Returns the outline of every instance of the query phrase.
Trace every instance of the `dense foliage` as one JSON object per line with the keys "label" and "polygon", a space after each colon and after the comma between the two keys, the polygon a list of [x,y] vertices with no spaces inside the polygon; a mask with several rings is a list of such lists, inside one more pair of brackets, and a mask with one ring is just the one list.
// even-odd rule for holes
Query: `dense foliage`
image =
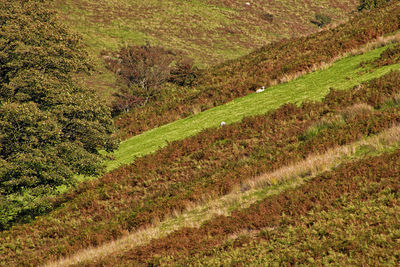
{"label": "dense foliage", "polygon": [[[33,224],[16,226],[12,230],[0,233],[0,251],[4,251],[8,257],[0,257],[0,263],[18,265],[28,264],[40,265],[45,257],[53,259],[62,255],[68,255],[88,246],[95,246],[119,237],[128,231],[133,231],[149,225],[154,221],[161,220],[173,212],[183,210],[189,205],[207,198],[216,198],[227,193],[248,179],[272,171],[299,161],[312,154],[321,153],[339,145],[345,145],[368,136],[373,135],[400,123],[400,106],[387,104],[400,93],[400,72],[394,72],[348,91],[332,91],[322,102],[306,103],[299,107],[289,104],[265,115],[247,118],[241,122],[216,129],[208,129],[197,135],[184,140],[175,142],[153,154],[138,158],[133,164],[116,169],[97,180],[81,184],[78,189],[58,199],[62,206],[50,214],[39,218]],[[360,103],[366,103],[370,108],[360,108]]]}
{"label": "dense foliage", "polygon": [[58,22],[55,14],[47,1],[17,1],[8,0],[0,2],[0,229],[8,228],[14,220],[28,219],[42,212],[48,207],[47,201],[43,197],[55,190],[57,186],[73,183],[74,174],[95,175],[102,171],[101,156],[97,153],[99,149],[113,150],[117,143],[111,135],[113,131],[113,124],[108,108],[96,97],[95,93],[73,85],[72,74],[79,71],[89,71],[91,67],[80,38]]}

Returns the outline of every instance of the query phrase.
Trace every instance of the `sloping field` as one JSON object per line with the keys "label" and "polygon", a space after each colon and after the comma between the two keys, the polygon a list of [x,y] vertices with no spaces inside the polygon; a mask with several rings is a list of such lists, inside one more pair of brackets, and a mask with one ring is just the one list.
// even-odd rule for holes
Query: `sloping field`
{"label": "sloping field", "polygon": [[237,98],[231,102],[208,110],[181,120],[176,121],[133,137],[121,143],[120,148],[114,153],[115,159],[108,164],[109,171],[122,164],[130,163],[136,158],[153,152],[173,141],[182,139],[196,134],[205,129],[219,126],[222,120],[228,124],[242,120],[245,117],[256,115],[264,114],[271,110],[273,110],[286,103],[295,103],[299,104],[307,100],[320,100],[329,92],[330,88],[341,90],[350,88],[363,82],[382,75],[392,70],[396,70],[400,69],[400,64],[389,65],[375,69],[367,70],[359,65],[360,63],[376,59],[388,47],[382,47],[360,55],[352,56],[339,60],[326,69],[304,75],[293,81],[281,84],[267,88],[263,93],[254,93],[241,98]]}
{"label": "sloping field", "polygon": [[400,263],[399,227],[400,219],[399,215],[400,207],[399,203],[400,149],[392,153],[388,153],[381,156],[371,157],[341,165],[329,172],[324,173],[296,188],[289,189],[277,195],[270,196],[246,209],[234,212],[231,216],[219,216],[197,228],[185,228],[159,240],[153,240],[150,244],[106,258],[96,264],[111,266],[115,264],[144,264],[169,266],[173,265],[196,266],[200,265],[213,266],[250,265],[255,266],[275,264],[310,264],[322,265],[333,264],[346,265],[361,264],[378,266],[383,265],[396,265]]}
{"label": "sloping field", "polygon": [[262,86],[268,87],[281,82],[291,80],[301,74],[308,73],[325,64],[329,64],[351,52],[386,35],[394,34],[399,28],[400,5],[396,0],[393,4],[381,9],[359,14],[348,22],[332,29],[325,30],[309,36],[291,40],[285,40],[273,43],[255,51],[248,55],[216,66],[206,71],[196,80],[197,85],[192,88],[182,87],[172,90],[167,86],[168,96],[164,97],[158,101],[151,102],[143,108],[134,109],[116,120],[120,137],[124,139],[181,118],[224,104],[237,98],[252,93],[258,88]]}
{"label": "sloping field", "polygon": [[400,77],[399,72],[393,72],[353,90],[333,91],[320,103],[307,103],[300,106],[287,105],[265,115],[248,118],[240,122],[217,129],[208,130],[179,142],[175,142],[154,154],[140,158],[132,165],[117,169],[98,180],[82,184],[75,192],[71,192],[59,200],[60,207],[48,215],[39,218],[29,225],[17,226],[0,234],[2,256],[0,260],[1,264],[22,265],[27,264],[36,265],[68,255],[90,246],[96,246],[152,224],[169,216],[175,211],[184,211],[188,206],[203,200],[217,198],[227,194],[252,177],[273,171],[296,162],[318,152],[322,152],[339,145],[344,145],[378,133],[400,122],[398,100]]}
{"label": "sloping field", "polygon": [[119,1],[111,0],[56,0],[55,5],[60,12],[61,19],[73,29],[82,35],[97,66],[97,70],[91,77],[81,76],[77,77],[77,81],[97,91],[106,102],[112,102],[112,93],[116,92],[119,86],[115,75],[107,69],[100,54],[102,50],[111,50],[115,51],[121,47],[130,44],[142,45],[149,41],[152,45],[161,46],[194,59],[198,66],[204,67],[242,56],[257,48],[274,41],[292,37],[303,36],[318,31],[318,27],[309,21],[315,19],[315,14],[321,14],[332,19],[332,24],[347,20],[358,4],[358,0],[335,1],[331,0],[299,2],[294,0],[286,1],[277,0],[271,1],[248,1],[251,5],[246,5],[246,1],[230,0],[219,1],[201,0],[180,1],[176,0],[123,0]]}
{"label": "sloping field", "polygon": [[[316,64],[326,63],[382,35],[395,32],[399,26],[400,6],[396,3],[382,12],[370,12],[380,18],[368,29],[366,19],[359,23],[364,27],[353,32],[350,27],[344,36],[334,30],[304,40],[320,40],[319,45],[334,44],[334,50],[314,48],[318,43],[310,42],[312,49],[300,54],[309,60],[290,63],[291,56],[287,55],[285,65],[270,69],[269,63],[279,64],[279,60],[265,60],[256,52],[245,58],[218,66],[201,81],[204,91],[217,107],[187,118],[144,133],[124,142],[108,167],[113,170],[98,179],[86,181],[49,203],[54,210],[28,224],[16,226],[0,233],[0,266],[36,266],[52,262],[56,265],[131,265],[264,265],[273,262],[284,264],[342,264],[399,265],[399,183],[400,67],[400,45],[395,43],[341,59],[324,69],[310,73],[291,82],[269,87],[262,93],[245,95],[261,82],[272,85],[272,79],[281,79],[299,72],[310,72]],[[103,26],[121,16],[128,1],[101,1],[97,3],[82,0],[78,3],[86,10],[81,19],[87,17]],[[229,89],[215,90],[225,85],[233,86],[238,81],[238,90],[230,95]],[[209,2],[219,8],[233,6],[234,2]],[[228,103],[226,101],[236,95],[245,96]],[[290,41],[282,41],[278,45],[291,47]],[[194,219],[182,223],[194,212]],[[110,17],[97,15],[105,10]],[[224,127],[217,127],[221,121],[228,122]],[[154,15],[144,7],[143,14]],[[329,36],[344,37],[327,41]],[[239,77],[239,70],[244,70],[243,79]],[[112,241],[123,245],[111,247]],[[200,6],[206,2],[196,1]]]}

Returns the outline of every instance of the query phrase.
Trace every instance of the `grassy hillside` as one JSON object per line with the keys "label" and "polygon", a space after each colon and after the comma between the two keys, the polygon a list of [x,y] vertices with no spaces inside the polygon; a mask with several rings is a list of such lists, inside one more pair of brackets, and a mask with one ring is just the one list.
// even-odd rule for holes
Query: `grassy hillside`
{"label": "grassy hillside", "polygon": [[[63,266],[87,262],[98,264],[111,254],[117,253],[121,255],[120,251],[127,251],[149,243],[153,239],[159,239],[173,232],[186,227],[197,227],[206,222],[219,215],[230,216],[235,210],[248,208],[249,206],[270,196],[277,195],[290,188],[295,188],[309,181],[322,173],[330,170],[340,162],[345,163],[363,158],[367,155],[372,156],[376,156],[399,148],[400,144],[400,127],[397,126],[385,131],[378,135],[344,146],[340,146],[325,153],[311,156],[292,165],[286,166],[275,171],[258,176],[247,181],[227,195],[217,199],[212,199],[190,208],[180,214],[176,213],[173,217],[167,219],[159,223],[153,223],[152,226],[144,230],[133,232],[113,242],[103,244],[95,248],[89,248],[64,258],[60,261],[55,261],[50,266]],[[172,264],[172,261],[165,258],[162,261]],[[231,236],[227,241],[234,240],[235,236]],[[196,258],[202,258],[200,252]],[[185,259],[179,261],[190,261],[190,259]],[[243,232],[240,236],[247,234],[247,232]],[[227,256],[229,252],[224,255]]]}
{"label": "grassy hillside", "polygon": [[400,6],[397,2],[383,9],[367,12],[358,15],[346,23],[341,25],[336,28],[319,32],[306,37],[276,42],[259,49],[246,56],[220,64],[203,73],[197,80],[197,84],[194,88],[186,87],[170,88],[167,83],[164,89],[167,94],[141,108],[137,108],[128,113],[121,116],[116,120],[120,135],[124,139],[175,120],[179,118],[183,118],[228,102],[238,97],[253,93],[258,88],[262,86],[266,87],[293,79],[298,75],[310,72],[322,65],[327,64],[368,43],[397,31],[399,23]]}
{"label": "grassy hillside", "polygon": [[129,44],[143,44],[149,42],[154,45],[158,45],[193,58],[198,66],[204,67],[242,56],[257,48],[276,40],[298,36],[303,36],[318,31],[318,27],[310,22],[319,13],[330,17],[333,24],[347,19],[352,11],[356,10],[357,0],[336,1],[328,0],[321,1],[317,0],[309,1],[305,4],[294,0],[286,1],[249,1],[250,6],[246,5],[246,1],[228,0],[223,1],[195,0],[186,1],[170,0],[123,0],[119,1],[107,0],[92,1],[88,0],[55,0],[55,6],[60,12],[60,19],[82,35],[97,66],[97,71],[90,77],[81,76],[77,77],[77,81],[97,91],[103,99],[108,102],[113,101],[111,95],[119,89],[119,85],[114,74],[107,70],[100,55],[102,50],[110,50],[115,51],[122,46]]}
{"label": "grassy hillside", "polygon": [[270,196],[246,209],[234,212],[231,216],[219,216],[197,228],[185,228],[149,244],[108,257],[96,263],[102,265],[125,264],[129,265],[144,264],[163,266],[226,266],[237,265],[254,266],[280,264],[329,265],[333,264],[346,265],[356,265],[361,264],[378,266],[382,265],[397,266],[400,260],[398,239],[399,235],[399,184],[398,186],[400,151],[343,164],[331,171],[322,174],[296,188],[290,188],[279,194]]}
{"label": "grassy hillside", "polygon": [[331,17],[333,23],[341,21],[348,18],[348,14],[356,8],[358,1],[352,0],[340,1],[308,1],[304,4],[294,0],[286,1],[248,1],[250,5],[243,1],[227,0],[223,1],[205,0],[192,0],[188,1],[166,0],[162,1],[154,0],[141,1],[137,0],[123,0],[119,1],[105,0],[94,1],[84,0],[56,0],[57,5],[67,23],[83,35],[93,53],[98,55],[101,50],[106,49],[116,50],[120,46],[124,44],[143,44],[147,41],[171,49],[181,51],[193,58],[201,65],[212,64],[241,56],[272,41],[290,37],[307,35],[318,30],[318,27],[310,22],[318,14],[323,14]]}
{"label": "grassy hillside", "polygon": [[293,81],[270,87],[262,93],[254,93],[217,107],[208,110],[181,120],[178,120],[163,126],[133,137],[121,143],[120,148],[113,154],[115,159],[108,164],[109,171],[122,164],[127,164],[131,162],[136,158],[153,152],[165,146],[170,142],[183,139],[196,134],[205,129],[213,127],[218,127],[223,120],[228,124],[240,121],[245,117],[263,114],[280,106],[287,103],[295,103],[299,104],[307,100],[320,100],[329,92],[330,88],[341,89],[339,90],[348,89],[370,79],[378,77],[392,70],[400,70],[400,64],[389,65],[378,68],[372,68],[368,70],[362,67],[360,63],[376,59],[388,47],[381,47],[360,55],[350,56],[334,63],[331,67],[305,75]]}
{"label": "grassy hillside", "polygon": [[[399,229],[400,125],[400,45],[396,39],[400,23],[400,6],[397,2],[392,5],[358,15],[349,23],[305,37],[277,42],[261,48],[246,56],[220,64],[205,71],[193,88],[169,86],[170,102],[157,101],[143,109],[119,118],[119,123],[126,121],[125,136],[143,133],[123,142],[108,166],[110,171],[97,179],[82,182],[76,187],[48,201],[50,211],[26,224],[14,225],[11,229],[0,232],[0,266],[31,266],[105,266],[268,265],[272,263],[314,265],[400,265]],[[86,42],[91,43],[91,53],[96,56],[102,48],[113,49],[126,39],[141,42],[147,38],[196,55],[197,43],[189,38],[188,45],[180,47],[171,36],[186,38],[189,34],[181,34],[180,29],[189,30],[185,17],[192,15],[194,30],[210,29],[210,38],[220,39],[210,21],[224,17],[230,22],[237,23],[231,15],[236,12],[250,21],[263,8],[251,10],[259,2],[251,1],[243,7],[236,1],[189,1],[176,5],[169,1],[114,1],[58,0],[58,5],[75,28],[85,32]],[[105,72],[91,78],[95,88],[103,75],[104,88],[109,94],[115,75]],[[169,27],[163,28],[168,19],[158,20],[165,14],[180,15]],[[275,1],[280,4],[289,15],[298,3]],[[253,93],[261,84],[269,87],[262,93]],[[129,25],[134,25],[141,33],[130,34]],[[132,129],[134,119],[146,126]],[[152,32],[156,28],[166,32],[161,34]],[[88,82],[83,77],[75,77],[83,83]],[[317,1],[323,5],[337,2]],[[186,118],[166,124],[180,117]],[[244,13],[248,8],[249,20]],[[208,26],[202,29],[204,20]],[[263,20],[271,18],[264,14]],[[221,121],[228,123],[219,127]]]}

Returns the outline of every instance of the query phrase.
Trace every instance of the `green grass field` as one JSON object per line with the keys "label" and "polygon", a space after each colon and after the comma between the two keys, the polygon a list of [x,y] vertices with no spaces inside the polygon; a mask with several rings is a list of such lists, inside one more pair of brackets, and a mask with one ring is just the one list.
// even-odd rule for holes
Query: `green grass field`
{"label": "green grass field", "polygon": [[388,66],[368,71],[360,67],[361,62],[370,60],[378,57],[385,48],[382,47],[361,55],[347,57],[336,62],[329,68],[308,74],[290,82],[281,84],[268,88],[262,93],[254,93],[217,107],[181,120],[176,121],[158,128],[153,129],[142,134],[131,138],[121,143],[119,150],[114,153],[115,160],[108,163],[108,170],[111,170],[123,164],[131,163],[136,158],[151,153],[167,145],[167,142],[177,141],[193,135],[207,128],[218,127],[223,120],[228,124],[240,121],[243,117],[263,114],[280,106],[286,103],[300,103],[306,100],[320,100],[329,92],[329,88],[342,89],[350,88],[363,82],[383,75],[391,70],[400,69],[400,64]]}

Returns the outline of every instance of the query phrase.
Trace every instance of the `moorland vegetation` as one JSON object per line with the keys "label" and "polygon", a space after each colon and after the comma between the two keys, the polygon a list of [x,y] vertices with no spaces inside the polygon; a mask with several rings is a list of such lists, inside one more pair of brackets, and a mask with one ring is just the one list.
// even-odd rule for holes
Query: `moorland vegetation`
{"label": "moorland vegetation", "polygon": [[[76,174],[97,175],[102,173],[102,150],[111,151],[118,148],[109,107],[97,98],[95,92],[76,84],[77,73],[89,73],[93,68],[80,37],[61,24],[47,1],[30,0],[19,2],[7,0],[0,3],[0,177],[0,265],[40,265],[74,255],[89,247],[104,245],[129,234],[154,226],[197,205],[221,198],[233,192],[248,192],[250,180],[296,164],[311,157],[373,138],[400,125],[400,71],[392,71],[346,90],[331,90],[322,100],[287,104],[260,115],[248,117],[231,124],[204,130],[196,135],[172,142],[152,153],[135,159],[131,164],[122,166],[92,180],[83,182],[60,195],[54,196],[57,186],[73,184]],[[301,264],[396,264],[400,263],[399,246],[399,136],[391,141],[375,138],[387,145],[379,151],[373,146],[364,145],[349,158],[343,155],[322,173],[314,174],[307,170],[296,175],[297,184],[281,188],[275,176],[262,185],[265,192],[275,187],[275,194],[258,193],[260,199],[243,208],[238,204],[227,214],[209,217],[196,227],[180,227],[171,233],[126,249],[84,259],[74,265],[218,265],[282,263]],[[305,37],[272,43],[243,57],[200,71],[186,61],[177,62],[173,51],[156,46],[132,45],[115,52],[103,51],[109,68],[116,73],[124,84],[124,90],[118,96],[122,102],[117,121],[122,139],[136,135],[181,117],[186,117],[248,94],[263,85],[267,87],[312,71],[358,49],[380,37],[398,32],[400,22],[400,6],[398,1],[366,1],[361,1],[358,13],[348,22]],[[385,47],[379,57],[358,64],[363,74],[399,62],[400,45],[396,43]]]}
{"label": "moorland vegetation", "polygon": [[[95,246],[121,236],[128,231],[134,231],[150,225],[153,221],[162,220],[176,211],[183,211],[191,203],[201,201],[205,198],[215,198],[227,194],[234,188],[250,178],[279,168],[305,158],[309,155],[352,142],[378,133],[400,122],[397,103],[399,91],[400,72],[393,72],[349,91],[332,91],[322,102],[305,103],[299,107],[289,104],[267,114],[248,118],[239,123],[225,126],[218,130],[211,129],[181,141],[174,142],[165,148],[153,154],[137,159],[134,164],[119,168],[94,181],[81,184],[78,189],[58,199],[60,207],[48,215],[38,218],[32,223],[28,225],[15,226],[12,231],[0,233],[2,249],[8,257],[0,259],[15,264],[40,264],[44,261],[71,254],[90,246]],[[353,108],[356,103],[366,103],[370,108]]]}

